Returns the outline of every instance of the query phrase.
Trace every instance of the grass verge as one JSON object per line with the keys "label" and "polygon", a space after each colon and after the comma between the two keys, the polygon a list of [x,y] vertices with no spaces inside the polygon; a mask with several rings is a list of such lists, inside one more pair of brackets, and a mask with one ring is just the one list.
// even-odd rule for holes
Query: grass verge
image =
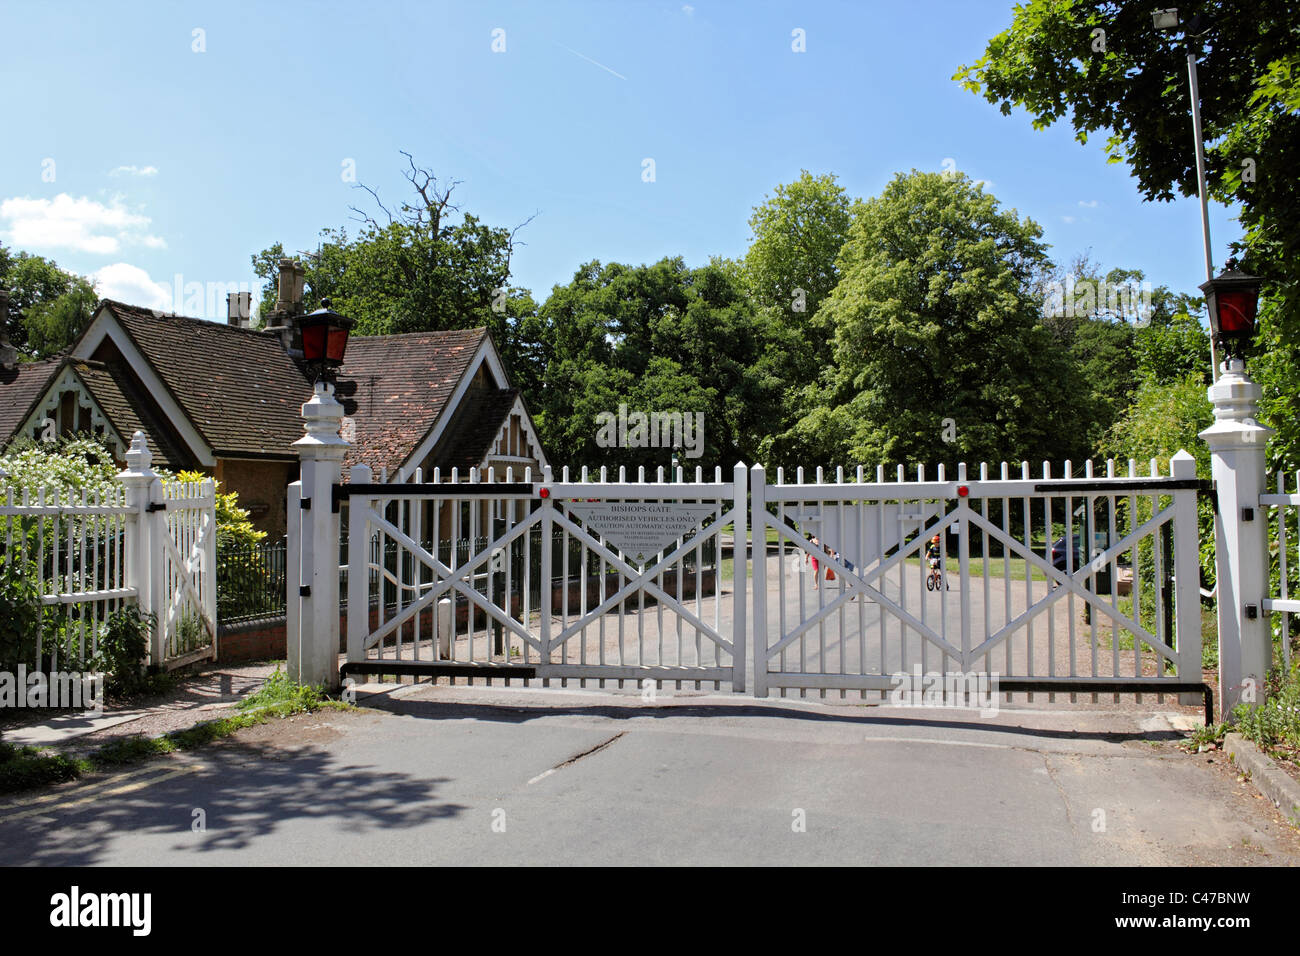
{"label": "grass verge", "polygon": [[349,710],[353,705],[325,697],[319,688],[297,685],[282,672],[276,671],[259,690],[238,704],[238,713],[152,738],[132,737],[109,743],[81,759],[35,747],[21,747],[0,743],[0,794],[18,792],[40,786],[77,779],[85,774],[113,769],[155,756],[193,749],[241,730],[270,720],[325,709]]}

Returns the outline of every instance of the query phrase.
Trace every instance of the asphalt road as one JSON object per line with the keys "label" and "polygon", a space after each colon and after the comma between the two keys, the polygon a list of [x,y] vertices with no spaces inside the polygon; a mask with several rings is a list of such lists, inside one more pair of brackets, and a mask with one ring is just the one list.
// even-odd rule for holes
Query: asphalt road
{"label": "asphalt road", "polygon": [[411,687],[366,702],[386,709],[325,713],[266,724],[195,752],[0,805],[0,863],[121,865],[522,864],[1082,864],[1292,864],[1300,862],[1300,839],[1253,790],[1224,769],[1222,754],[1185,754],[1169,717],[1073,711],[1006,710],[982,720],[976,712],[662,695],[654,702],[592,692]]}

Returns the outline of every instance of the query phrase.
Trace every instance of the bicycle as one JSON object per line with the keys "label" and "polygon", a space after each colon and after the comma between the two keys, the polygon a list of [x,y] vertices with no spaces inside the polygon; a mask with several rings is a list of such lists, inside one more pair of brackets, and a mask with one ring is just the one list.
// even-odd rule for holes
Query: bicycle
{"label": "bicycle", "polygon": [[932,565],[926,580],[926,584],[927,590],[933,591],[938,590],[946,590],[951,589],[944,579],[941,569],[937,565]]}

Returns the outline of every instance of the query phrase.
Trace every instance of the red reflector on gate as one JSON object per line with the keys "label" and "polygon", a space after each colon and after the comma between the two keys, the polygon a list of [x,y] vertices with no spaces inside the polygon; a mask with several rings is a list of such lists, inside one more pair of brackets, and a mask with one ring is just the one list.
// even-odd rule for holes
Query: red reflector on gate
{"label": "red reflector on gate", "polygon": [[969,496],[969,490],[968,486],[963,485],[958,487],[957,492],[958,496],[964,498]]}
{"label": "red reflector on gate", "polygon": [[539,496],[543,499],[549,498],[549,489],[544,487],[539,490]]}

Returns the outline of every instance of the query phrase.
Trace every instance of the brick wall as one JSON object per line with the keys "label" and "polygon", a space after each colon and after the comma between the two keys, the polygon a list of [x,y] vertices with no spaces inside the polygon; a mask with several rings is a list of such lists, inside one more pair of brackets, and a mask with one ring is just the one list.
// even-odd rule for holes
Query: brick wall
{"label": "brick wall", "polygon": [[250,510],[253,523],[258,530],[267,531],[269,539],[278,539],[286,534],[286,493],[289,482],[296,479],[297,467],[294,463],[237,459],[219,459],[214,476],[221,486],[219,490],[224,493],[237,492],[239,506]]}

